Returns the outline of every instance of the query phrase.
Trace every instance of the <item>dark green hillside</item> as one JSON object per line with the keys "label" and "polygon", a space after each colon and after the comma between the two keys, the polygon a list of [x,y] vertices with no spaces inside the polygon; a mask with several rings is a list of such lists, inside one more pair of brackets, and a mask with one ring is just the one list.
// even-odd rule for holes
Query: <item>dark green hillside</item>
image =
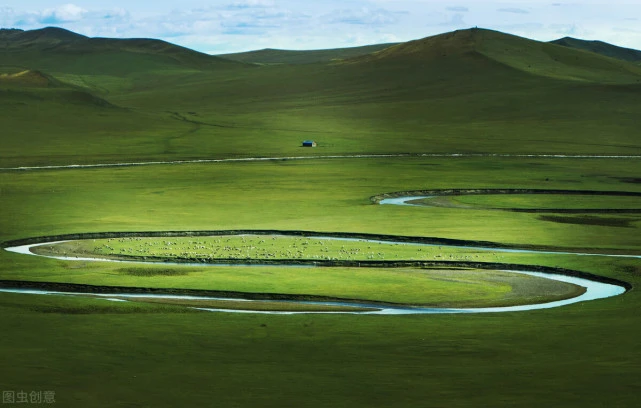
{"label": "dark green hillside", "polygon": [[25,70],[15,67],[3,67],[0,71],[0,122],[2,126],[2,148],[0,152],[0,167],[61,163],[69,163],[99,161],[118,161],[118,157],[149,157],[149,153],[162,155],[164,151],[163,143],[153,138],[173,137],[187,131],[189,127],[165,114],[148,114],[119,107],[81,87],[68,84],[40,71]]}
{"label": "dark green hillside", "polygon": [[189,131],[188,127],[166,115],[149,115],[117,107],[103,99],[84,91],[68,88],[4,88],[0,82],[0,115],[2,148],[0,152],[0,167],[98,162],[117,162],[123,159],[139,159],[165,156],[165,141]]}
{"label": "dark green hillside", "polygon": [[294,50],[270,49],[266,49],[254,51],[217,55],[220,57],[236,61],[248,63],[267,64],[303,64],[329,62],[342,59],[351,58],[376,52],[397,44],[398,43],[388,43],[357,47],[300,51]]}
{"label": "dark green hillside", "polygon": [[62,28],[54,27],[48,27],[46,28],[26,31],[19,29],[0,29],[0,44],[1,48],[10,49],[15,49],[33,47],[41,48],[45,46],[50,46],[65,43],[86,40],[87,37]]}
{"label": "dark green hillside", "polygon": [[551,41],[551,43],[567,47],[588,51],[609,57],[632,62],[641,62],[641,51],[633,49],[621,47],[601,41],[588,41],[569,37],[565,37],[557,40]]}

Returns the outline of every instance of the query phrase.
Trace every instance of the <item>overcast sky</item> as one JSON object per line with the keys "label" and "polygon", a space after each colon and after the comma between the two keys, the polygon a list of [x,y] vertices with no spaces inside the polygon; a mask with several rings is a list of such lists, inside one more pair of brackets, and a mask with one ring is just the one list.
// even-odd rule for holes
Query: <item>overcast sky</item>
{"label": "overcast sky", "polygon": [[569,36],[591,40],[596,39],[631,48],[641,49],[641,0],[572,0],[568,2],[556,0],[514,0],[508,1],[472,0],[179,0],[77,0],[72,3],[38,0],[2,0],[0,7],[0,26],[4,28],[34,29],[49,26],[58,26],[89,36],[129,38],[134,37],[157,38],[212,54],[243,51],[265,48],[304,49],[333,48],[412,40],[449,31],[479,26],[543,41]]}

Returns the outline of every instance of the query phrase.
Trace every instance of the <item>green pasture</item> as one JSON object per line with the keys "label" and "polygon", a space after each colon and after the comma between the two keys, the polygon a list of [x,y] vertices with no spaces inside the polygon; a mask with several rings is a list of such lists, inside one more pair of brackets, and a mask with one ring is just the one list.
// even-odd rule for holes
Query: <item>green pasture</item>
{"label": "green pasture", "polygon": [[[638,159],[600,159],[388,158],[384,159],[342,159],[152,166],[105,169],[0,172],[4,211],[0,216],[4,240],[38,236],[87,232],[167,230],[268,229],[354,232],[380,234],[425,236],[497,242],[516,245],[546,245],[569,249],[617,249],[638,251],[641,240],[635,229],[581,226],[539,220],[535,214],[441,208],[404,207],[372,204],[369,197],[386,192],[447,188],[537,188],[617,191],[622,190],[639,191],[639,184],[627,182],[638,175]],[[634,227],[639,220],[639,214],[624,214]]]}

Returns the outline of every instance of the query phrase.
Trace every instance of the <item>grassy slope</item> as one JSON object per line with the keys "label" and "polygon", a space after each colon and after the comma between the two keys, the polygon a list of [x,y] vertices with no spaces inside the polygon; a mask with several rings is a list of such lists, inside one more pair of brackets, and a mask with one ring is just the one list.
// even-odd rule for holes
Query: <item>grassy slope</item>
{"label": "grassy slope", "polygon": [[489,31],[482,31],[476,39],[480,44],[479,48],[480,52],[508,65],[534,74],[554,78],[587,82],[606,83],[626,83],[637,84],[641,83],[641,69],[636,65],[616,59],[604,57],[593,53],[587,53],[548,43],[540,43],[511,36],[507,37],[501,33]]}
{"label": "grassy slope", "polygon": [[633,49],[621,47],[600,41],[588,41],[570,37],[565,37],[557,40],[551,41],[551,43],[567,47],[579,49],[603,55],[609,57],[632,62],[637,62],[641,61],[641,51]]}
{"label": "grassy slope", "polygon": [[299,64],[322,63],[345,59],[368,54],[382,50],[398,43],[391,43],[387,44],[380,44],[356,47],[331,49],[311,50],[300,51],[275,49],[267,49],[245,52],[225,54],[218,55],[219,57],[240,62],[260,64]]}
{"label": "grassy slope", "polygon": [[165,115],[158,115],[136,112],[114,106],[104,100],[84,91],[70,88],[14,88],[0,89],[0,107],[3,117],[2,122],[7,130],[3,132],[3,147],[0,162],[2,167],[28,165],[67,164],[96,161],[120,161],[123,157],[127,159],[161,157],[165,154],[165,145],[173,138],[189,132],[191,128]]}
{"label": "grassy slope", "polygon": [[385,61],[390,62],[401,60],[414,62],[460,56],[462,54],[481,54],[493,60],[524,72],[544,77],[585,82],[635,84],[640,82],[641,69],[634,64],[592,53],[583,52],[549,43],[544,43],[485,29],[469,29],[456,31],[396,45],[375,53],[354,59],[360,62]]}
{"label": "grassy slope", "polygon": [[185,127],[166,116],[141,114],[115,106],[104,99],[93,94],[87,88],[64,82],[44,72],[5,66],[4,73],[0,74],[0,108],[2,112],[2,123],[5,130],[3,134],[2,165],[6,166],[30,164],[47,164],[58,161],[73,163],[78,160],[78,156],[90,155],[100,149],[102,155],[114,157],[119,156],[122,152],[131,150],[138,142],[153,150],[150,144],[149,132],[154,132],[156,137],[161,138],[165,129],[170,128],[173,134]]}

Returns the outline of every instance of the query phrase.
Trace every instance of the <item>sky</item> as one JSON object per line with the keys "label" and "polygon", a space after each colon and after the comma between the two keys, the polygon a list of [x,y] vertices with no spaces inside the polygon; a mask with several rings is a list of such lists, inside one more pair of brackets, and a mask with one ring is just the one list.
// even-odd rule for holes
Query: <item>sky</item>
{"label": "sky", "polygon": [[347,47],[383,43],[408,41],[459,29],[474,27],[487,28],[542,41],[548,41],[567,36],[589,40],[599,40],[625,47],[641,49],[641,0],[570,0],[522,0],[502,1],[480,0],[181,0],[77,0],[70,2],[35,0],[3,0],[0,4],[0,28],[34,29],[50,26],[61,27],[92,37],[137,38],[156,38],[211,54],[219,54],[269,48],[292,49],[297,50]]}

